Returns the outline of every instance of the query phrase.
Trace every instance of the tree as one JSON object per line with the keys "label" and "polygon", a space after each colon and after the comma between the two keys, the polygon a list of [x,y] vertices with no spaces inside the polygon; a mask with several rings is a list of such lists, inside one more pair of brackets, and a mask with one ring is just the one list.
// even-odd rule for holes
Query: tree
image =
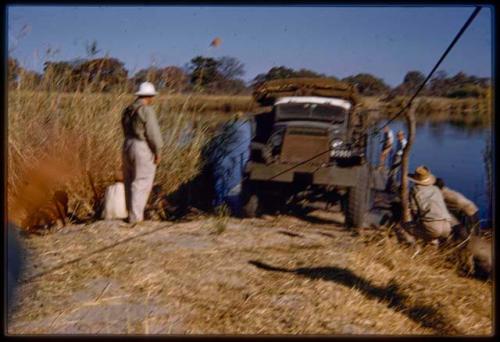
{"label": "tree", "polygon": [[330,76],[326,76],[322,74],[309,69],[302,68],[298,70],[282,66],[272,68],[266,73],[259,74],[252,80],[252,87],[260,83],[268,81],[277,79],[298,78],[309,78],[324,77],[332,79],[337,80],[337,78]]}
{"label": "tree", "polygon": [[382,79],[378,78],[373,75],[366,73],[361,73],[354,76],[350,76],[343,79],[342,81],[356,86],[358,90],[361,95],[370,96],[377,96],[382,95],[389,92],[390,88]]}
{"label": "tree", "polygon": [[478,85],[470,83],[469,84],[465,84],[461,86],[457,86],[449,90],[446,94],[447,97],[454,98],[461,98],[472,97],[476,98],[480,97],[485,96],[485,90]]}
{"label": "tree", "polygon": [[223,78],[229,80],[233,80],[239,78],[245,74],[244,67],[243,63],[242,63],[237,59],[233,57],[225,56],[217,59],[218,65],[218,71]]}
{"label": "tree", "polygon": [[442,96],[459,98],[468,97],[479,97],[484,96],[490,86],[490,78],[481,78],[473,75],[469,76],[462,72],[460,72],[449,78],[445,71],[438,71],[434,77],[430,81],[427,93],[427,95],[434,96]]}
{"label": "tree", "polygon": [[253,82],[254,85],[259,83],[276,79],[283,79],[295,77],[295,72],[293,69],[285,67],[286,66],[281,66],[277,67],[274,67],[270,69],[267,73],[257,75],[254,79]]}
{"label": "tree", "polygon": [[424,82],[425,78],[424,74],[422,72],[418,71],[409,71],[406,75],[403,81],[403,84],[406,84],[413,88],[417,88],[418,87]]}
{"label": "tree", "polygon": [[181,68],[173,66],[167,66],[169,67],[161,68],[152,67],[144,69],[137,72],[132,79],[133,86],[136,87],[141,83],[147,81],[153,83],[158,90],[166,89],[177,92],[183,91],[187,88],[188,82],[188,77],[184,71]]}
{"label": "tree", "polygon": [[294,77],[306,77],[311,78],[322,77],[326,77],[324,74],[318,73],[312,70],[311,70],[303,68],[296,71],[294,73]]}
{"label": "tree", "polygon": [[450,83],[454,86],[462,86],[470,82],[470,80],[468,76],[463,72],[458,72],[457,74],[450,78]]}
{"label": "tree", "polygon": [[238,77],[242,76],[245,73],[243,64],[237,59],[233,57],[225,56],[217,59],[201,56],[197,56],[190,61],[186,68],[190,76],[190,82],[195,90],[202,90],[211,93],[217,93],[221,92],[228,93],[235,93],[245,90],[246,88],[245,82]]}
{"label": "tree", "polygon": [[215,84],[215,91],[220,92],[226,94],[240,94],[246,90],[246,86],[245,81],[239,78],[245,74],[244,65],[237,59],[233,57],[225,56],[217,59],[218,65],[217,69],[219,74],[219,78]]}
{"label": "tree", "polygon": [[[425,79],[425,77],[423,73],[419,71],[409,71],[405,76],[402,83],[394,89],[394,93],[397,95],[409,96],[414,94]],[[426,91],[425,87],[423,90]]]}
{"label": "tree", "polygon": [[[267,72],[263,74],[258,74],[252,81],[252,86],[255,86],[260,83],[273,80],[291,78],[298,77],[328,77],[312,70],[301,68],[303,69],[296,70],[282,66],[278,67],[273,67]],[[336,80],[336,78],[331,76],[327,76],[330,78]]]}
{"label": "tree", "polygon": [[447,82],[448,75],[447,74],[444,70],[438,70],[434,76],[430,79],[429,84],[427,91],[427,94],[433,96],[443,96],[446,94]]}
{"label": "tree", "polygon": [[188,86],[189,80],[188,76],[181,68],[174,66],[168,66],[163,69],[163,75],[165,82],[165,88],[171,91],[176,92],[182,92],[186,90]]}
{"label": "tree", "polygon": [[148,68],[142,69],[137,72],[136,73],[132,79],[135,87],[139,86],[140,83],[145,82],[150,82],[154,84],[157,89],[161,89],[162,87],[160,85],[161,80],[162,76],[162,70],[158,68],[154,67],[150,67]]}
{"label": "tree", "polygon": [[197,56],[191,60],[188,67],[190,71],[191,84],[198,90],[205,89],[213,90],[216,84],[222,77],[218,70],[218,68],[220,63],[216,60],[209,57]]}
{"label": "tree", "polygon": [[229,80],[225,80],[220,84],[219,85],[218,91],[225,94],[235,95],[244,93],[248,91],[248,87],[246,85],[245,81],[241,79],[231,79]]}
{"label": "tree", "polygon": [[124,63],[115,58],[106,58],[100,58],[89,60],[79,65],[78,67],[74,69],[72,74],[77,81],[78,89],[88,89],[89,86],[91,91],[109,91],[119,86],[123,86],[126,84],[128,72],[124,67]]}

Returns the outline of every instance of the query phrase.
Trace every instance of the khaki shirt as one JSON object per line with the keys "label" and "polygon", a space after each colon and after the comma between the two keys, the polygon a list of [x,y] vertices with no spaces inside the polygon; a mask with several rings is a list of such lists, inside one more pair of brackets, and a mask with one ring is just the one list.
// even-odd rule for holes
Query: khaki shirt
{"label": "khaki shirt", "polygon": [[126,139],[137,139],[146,141],[154,154],[158,154],[163,146],[163,142],[159,125],[154,109],[150,106],[142,104],[140,100],[136,100],[133,104],[127,107],[122,114],[122,126],[124,133]]}
{"label": "khaki shirt", "polygon": [[438,187],[431,185],[426,186],[415,184],[410,191],[410,202],[411,210],[418,220],[425,221],[431,221],[446,220],[451,222],[452,218],[447,208],[442,194]]}
{"label": "khaki shirt", "polygon": [[451,212],[458,213],[463,213],[466,215],[471,216],[478,212],[478,209],[476,205],[459,192],[452,190],[444,186],[441,190],[446,204],[448,208]]}

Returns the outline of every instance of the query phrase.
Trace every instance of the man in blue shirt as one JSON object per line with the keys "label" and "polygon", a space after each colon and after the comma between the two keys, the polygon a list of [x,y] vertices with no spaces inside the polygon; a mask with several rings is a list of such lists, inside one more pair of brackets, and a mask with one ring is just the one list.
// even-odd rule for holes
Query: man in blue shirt
{"label": "man in blue shirt", "polygon": [[236,120],[227,123],[221,127],[219,136],[214,142],[214,147],[210,158],[212,163],[213,171],[215,192],[214,207],[218,207],[223,204],[227,205],[234,216],[241,216],[241,205],[240,200],[241,184],[245,167],[250,155],[250,146],[252,135],[252,130],[250,122],[245,118],[236,118]]}
{"label": "man in blue shirt", "polygon": [[404,132],[400,130],[397,134],[396,148],[392,155],[391,162],[391,166],[388,177],[388,182],[387,186],[388,190],[393,191],[400,185],[401,177],[401,165],[404,148],[406,147],[407,141]]}
{"label": "man in blue shirt", "polygon": [[382,142],[381,140],[382,146],[382,150],[380,155],[379,168],[381,169],[385,168],[386,159],[389,155],[392,150],[393,146],[394,139],[393,132],[389,127],[390,126],[385,126],[383,131]]}

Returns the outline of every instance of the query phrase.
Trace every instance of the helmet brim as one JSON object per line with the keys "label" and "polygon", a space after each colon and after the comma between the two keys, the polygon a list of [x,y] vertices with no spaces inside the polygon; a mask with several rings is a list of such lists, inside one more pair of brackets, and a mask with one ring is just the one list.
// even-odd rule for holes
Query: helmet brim
{"label": "helmet brim", "polygon": [[159,94],[157,92],[151,93],[147,92],[149,93],[141,92],[136,92],[135,95],[138,96],[155,96]]}

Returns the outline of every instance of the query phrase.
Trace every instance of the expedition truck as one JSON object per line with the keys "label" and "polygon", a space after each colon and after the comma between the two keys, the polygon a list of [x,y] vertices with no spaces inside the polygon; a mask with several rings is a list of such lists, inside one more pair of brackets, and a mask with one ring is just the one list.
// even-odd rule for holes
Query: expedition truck
{"label": "expedition truck", "polygon": [[371,121],[369,111],[363,110],[356,90],[353,86],[330,79],[322,78],[291,78],[265,82],[257,85],[254,91],[254,98],[264,107],[263,111],[250,116],[253,127],[250,158],[245,167],[242,189],[243,212],[246,217],[254,217],[266,211],[273,211],[302,202],[324,202],[327,207],[335,202],[339,201],[345,214],[345,222],[348,227],[361,226],[372,201],[372,146],[370,130]]}

